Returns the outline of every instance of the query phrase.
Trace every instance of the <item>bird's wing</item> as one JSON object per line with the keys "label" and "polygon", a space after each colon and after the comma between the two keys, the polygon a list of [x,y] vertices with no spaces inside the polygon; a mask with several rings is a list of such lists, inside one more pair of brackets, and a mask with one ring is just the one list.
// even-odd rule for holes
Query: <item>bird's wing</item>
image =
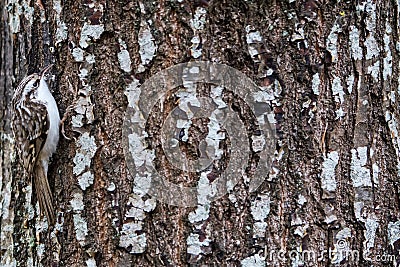
{"label": "bird's wing", "polygon": [[[49,128],[49,120],[46,107],[43,103],[30,101],[25,103],[24,107],[16,108],[14,113],[13,126],[13,130],[20,158],[23,163],[24,169],[30,174],[32,174],[32,169],[36,162],[38,156],[46,141]],[[19,125],[15,125],[15,123],[19,123]]]}

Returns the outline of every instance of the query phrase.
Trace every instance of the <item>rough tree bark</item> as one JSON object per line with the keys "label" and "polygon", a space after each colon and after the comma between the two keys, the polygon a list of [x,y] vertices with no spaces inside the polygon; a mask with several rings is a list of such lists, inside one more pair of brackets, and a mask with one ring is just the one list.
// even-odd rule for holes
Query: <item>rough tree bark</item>
{"label": "rough tree bark", "polygon": [[[0,219],[1,233],[0,266],[276,266],[397,266],[400,233],[399,192],[400,156],[399,118],[400,78],[399,2],[383,0],[347,1],[298,0],[268,1],[222,0],[204,1],[174,0],[152,1],[116,1],[6,0],[0,2],[2,12],[0,50],[0,114],[2,121],[0,128]],[[140,182],[128,172],[124,151],[122,128],[125,111],[129,105],[134,106],[135,93],[144,81],[162,69],[195,59],[226,64],[244,73],[262,88],[265,102],[271,106],[276,124],[277,141],[272,170],[255,193],[250,193],[244,178],[220,200],[188,208],[170,206],[140,193]],[[49,175],[55,201],[57,224],[50,227],[38,217],[37,204],[32,194],[31,182],[22,179],[10,127],[10,102],[15,87],[24,76],[50,63],[55,64],[51,86],[62,115],[71,104],[73,109],[66,122],[66,132],[73,140],[62,139],[50,166]],[[181,148],[190,156],[207,130],[205,121],[196,121],[190,144]],[[160,154],[156,154],[157,166],[175,175],[171,182],[198,185],[200,176],[194,175],[184,182]],[[169,111],[165,107],[148,125],[148,134],[156,136],[160,124]],[[251,126],[250,117],[242,114],[243,123]],[[237,110],[245,110],[244,103],[237,103]],[[226,145],[222,160],[229,158]],[[203,86],[202,93],[209,94],[209,87]],[[253,151],[250,163],[257,162]],[[151,146],[157,150],[160,143]]]}

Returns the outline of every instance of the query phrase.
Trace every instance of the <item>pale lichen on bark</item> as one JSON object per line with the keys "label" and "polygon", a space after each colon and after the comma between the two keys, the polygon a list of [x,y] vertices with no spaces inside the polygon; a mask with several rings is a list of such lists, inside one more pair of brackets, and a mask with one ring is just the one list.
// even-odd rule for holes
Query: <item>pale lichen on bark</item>
{"label": "pale lichen on bark", "polygon": [[266,266],[266,264],[265,257],[258,255],[260,254],[256,254],[252,256],[250,256],[240,261],[241,265],[241,266],[246,267],[262,267]]}
{"label": "pale lichen on bark", "polygon": [[322,163],[321,184],[322,189],[330,192],[334,192],[335,191],[337,186],[336,181],[336,167],[338,163],[339,159],[339,155],[337,151],[330,151],[324,158],[324,162]]}
{"label": "pale lichen on bark", "polygon": [[207,10],[206,9],[201,7],[197,7],[195,11],[194,17],[191,19],[190,24],[194,34],[191,40],[192,45],[191,48],[191,56],[196,59],[196,58],[200,58],[202,54],[202,40],[201,35],[206,23],[207,14]]}
{"label": "pale lichen on bark", "polygon": [[68,36],[68,28],[65,22],[61,20],[62,9],[61,0],[54,0],[53,3],[53,8],[56,12],[55,21],[56,19],[57,27],[55,37],[55,46],[56,46],[60,43],[66,40]]}
{"label": "pale lichen on bark", "polygon": [[128,73],[131,72],[131,61],[127,47],[126,42],[125,42],[121,39],[118,40],[120,47],[120,51],[118,54],[118,61],[122,70]]}
{"label": "pale lichen on bark", "polygon": [[263,238],[265,235],[267,224],[266,220],[270,212],[270,207],[271,201],[269,195],[270,194],[259,194],[255,199],[252,204],[251,207],[251,212],[254,222],[253,238]]}
{"label": "pale lichen on bark", "polygon": [[9,0],[8,3],[7,7],[9,14],[9,25],[12,33],[18,33],[20,30],[20,16],[23,15],[27,21],[31,24],[32,24],[33,20],[33,15],[35,10],[34,6],[31,6],[31,1],[25,0],[20,1],[18,0]]}
{"label": "pale lichen on bark", "polygon": [[[156,200],[153,198],[144,199],[151,185],[151,174],[147,172],[145,176],[136,175],[134,178],[134,185],[128,201],[126,204],[127,208],[124,216],[122,229],[118,230],[120,234],[119,241],[119,246],[123,247],[133,254],[136,254],[145,252],[147,245],[147,238],[143,228],[144,221],[146,218],[146,213],[150,212],[156,208]],[[154,159],[154,151],[149,151],[145,149],[144,140],[148,133],[142,133],[146,136],[140,136],[136,133],[128,134],[128,151],[125,153],[131,153],[136,167],[144,166]],[[144,123],[139,106],[140,95],[141,93],[140,84],[137,79],[134,79],[126,88],[124,93],[127,97],[128,102],[128,106],[134,109],[134,116],[125,118],[126,120],[131,121],[142,122]]]}
{"label": "pale lichen on bark", "polygon": [[[135,72],[140,73],[145,71],[145,67],[152,61],[158,48],[156,44],[153,36],[151,32],[150,26],[153,22],[150,20],[146,21],[143,17],[141,20],[139,33],[138,40],[139,47],[139,52],[141,60],[141,64],[137,68]],[[143,2],[139,2],[141,13],[144,16],[146,13]]]}

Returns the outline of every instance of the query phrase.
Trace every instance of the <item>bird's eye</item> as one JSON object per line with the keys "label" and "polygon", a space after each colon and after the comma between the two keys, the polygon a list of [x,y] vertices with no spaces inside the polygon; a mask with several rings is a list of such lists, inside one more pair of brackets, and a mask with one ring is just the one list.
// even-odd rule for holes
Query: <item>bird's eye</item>
{"label": "bird's eye", "polygon": [[36,80],[33,85],[33,87],[36,87],[34,88],[38,87],[39,83],[39,80]]}

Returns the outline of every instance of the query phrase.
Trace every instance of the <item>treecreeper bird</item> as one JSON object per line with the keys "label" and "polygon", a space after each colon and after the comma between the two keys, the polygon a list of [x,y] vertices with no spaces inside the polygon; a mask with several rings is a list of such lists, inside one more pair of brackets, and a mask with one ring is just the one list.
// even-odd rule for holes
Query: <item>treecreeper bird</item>
{"label": "treecreeper bird", "polygon": [[47,176],[49,160],[52,155],[56,150],[59,139],[60,116],[56,102],[50,91],[45,79],[45,75],[53,65],[49,65],[40,72],[32,74],[24,78],[17,87],[12,100],[13,115],[12,122],[12,127],[18,153],[28,179],[32,179],[34,184],[37,199],[39,203],[40,211],[41,215],[45,214],[50,224],[54,224],[55,219],[52,194]]}

